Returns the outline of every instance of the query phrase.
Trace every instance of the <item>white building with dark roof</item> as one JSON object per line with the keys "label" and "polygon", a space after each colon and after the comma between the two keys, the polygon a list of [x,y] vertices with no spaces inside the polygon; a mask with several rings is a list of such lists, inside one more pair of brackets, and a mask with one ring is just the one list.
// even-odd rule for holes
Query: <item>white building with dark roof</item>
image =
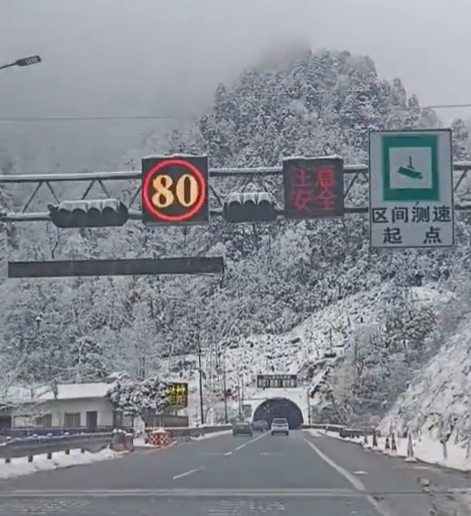
{"label": "white building with dark roof", "polygon": [[128,426],[132,424],[131,420],[115,409],[107,397],[108,391],[112,385],[108,383],[78,383],[74,384],[61,384],[31,388],[11,387],[1,396],[3,408],[0,415],[0,427],[52,427],[75,428],[82,427],[92,431],[99,427],[105,427]]}

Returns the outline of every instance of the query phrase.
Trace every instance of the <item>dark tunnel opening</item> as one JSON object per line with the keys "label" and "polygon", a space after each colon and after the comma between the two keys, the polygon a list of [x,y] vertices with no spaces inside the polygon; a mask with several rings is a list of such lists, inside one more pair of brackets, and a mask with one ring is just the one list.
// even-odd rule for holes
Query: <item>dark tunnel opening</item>
{"label": "dark tunnel opening", "polygon": [[261,420],[266,420],[269,426],[271,425],[273,418],[285,418],[288,422],[290,429],[299,429],[303,423],[303,417],[302,412],[298,406],[292,401],[286,398],[272,398],[267,400],[266,400],[257,407],[254,413],[253,418],[254,421]]}

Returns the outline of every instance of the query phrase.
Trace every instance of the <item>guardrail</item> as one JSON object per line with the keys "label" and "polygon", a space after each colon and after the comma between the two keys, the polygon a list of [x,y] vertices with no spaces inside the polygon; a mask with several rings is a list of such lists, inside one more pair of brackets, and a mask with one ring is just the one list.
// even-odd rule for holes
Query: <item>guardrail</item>
{"label": "guardrail", "polygon": [[28,462],[32,462],[34,456],[41,455],[47,455],[48,459],[51,459],[53,453],[64,452],[69,455],[71,450],[79,449],[84,453],[88,451],[95,453],[110,446],[113,442],[114,432],[102,432],[104,433],[81,434],[54,436],[35,436],[22,439],[8,439],[0,444],[0,458],[4,459],[6,463],[10,463],[12,458],[28,457]]}
{"label": "guardrail", "polygon": [[[29,462],[33,462],[33,457],[46,454],[48,459],[52,459],[52,453],[64,452],[70,455],[70,451],[80,449],[82,453],[88,452],[95,453],[116,444],[117,450],[125,446],[125,438],[126,432],[106,431],[108,432],[81,433],[58,435],[35,435],[19,438],[6,437],[4,441],[0,443],[0,459],[4,459],[5,463],[10,463],[13,458],[27,457]],[[218,426],[211,426],[184,428],[170,428],[166,429],[172,437],[189,439],[211,433],[230,430],[233,425],[222,425]],[[61,432],[65,429],[55,429]],[[31,433],[35,429],[28,429]],[[127,434],[132,438],[132,434]]]}
{"label": "guardrail", "polygon": [[[57,436],[77,434],[85,434],[96,433],[111,432],[117,427],[109,426],[99,426],[92,429],[85,426],[77,427],[33,427],[20,427],[4,428],[0,430],[0,442],[5,440],[8,438],[16,438],[14,439],[41,436]],[[127,432],[132,432],[132,427],[120,427]]]}
{"label": "guardrail", "polygon": [[310,425],[302,425],[302,429],[317,429],[324,430],[328,432],[338,433],[340,437],[347,438],[358,437],[371,436],[374,434],[379,437],[380,435],[379,431],[372,427],[348,427],[344,425],[328,424],[312,424]]}

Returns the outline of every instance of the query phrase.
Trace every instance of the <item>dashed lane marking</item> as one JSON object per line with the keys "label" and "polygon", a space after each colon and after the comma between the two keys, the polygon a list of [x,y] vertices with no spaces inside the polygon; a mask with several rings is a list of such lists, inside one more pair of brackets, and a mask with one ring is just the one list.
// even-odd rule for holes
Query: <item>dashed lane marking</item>
{"label": "dashed lane marking", "polygon": [[204,469],[204,466],[200,466],[200,467],[192,469],[177,475],[173,476],[173,480],[175,480],[188,476],[201,470]]}
{"label": "dashed lane marking", "polygon": [[268,433],[264,433],[252,439],[246,442],[245,442],[233,450],[231,451],[238,451],[251,444],[259,440],[267,435],[269,435]]}

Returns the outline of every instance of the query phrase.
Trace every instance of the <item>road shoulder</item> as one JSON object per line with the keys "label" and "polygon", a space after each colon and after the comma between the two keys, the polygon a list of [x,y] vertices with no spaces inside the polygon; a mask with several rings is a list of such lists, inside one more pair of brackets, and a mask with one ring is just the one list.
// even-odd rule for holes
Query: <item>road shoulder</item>
{"label": "road shoulder", "polygon": [[360,445],[338,439],[321,436],[316,437],[306,432],[304,434],[308,442],[312,442],[319,450],[346,471],[362,482],[375,499],[388,507],[393,514],[412,516],[429,516],[435,514],[469,515],[471,509],[465,505],[464,498],[457,493],[449,493],[450,488],[464,487],[463,480],[460,476],[445,478],[439,468],[421,463],[407,463],[401,458],[387,456],[378,451],[366,450]]}

